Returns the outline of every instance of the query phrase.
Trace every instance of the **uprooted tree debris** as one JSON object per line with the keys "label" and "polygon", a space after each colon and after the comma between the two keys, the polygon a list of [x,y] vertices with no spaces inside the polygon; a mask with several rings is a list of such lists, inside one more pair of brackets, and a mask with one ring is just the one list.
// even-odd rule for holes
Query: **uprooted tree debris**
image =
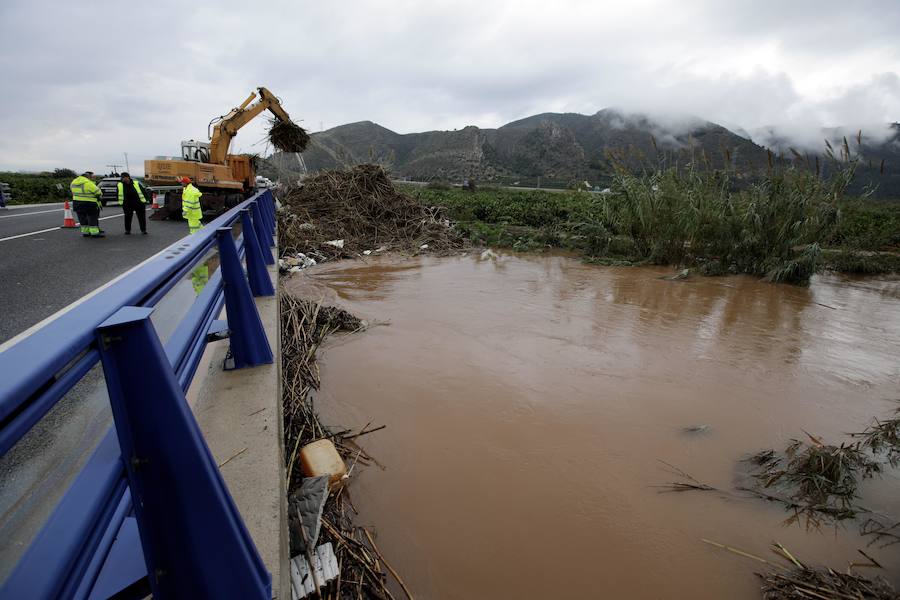
{"label": "uprooted tree debris", "polygon": [[283,253],[292,254],[298,252],[320,254],[332,259],[358,256],[367,251],[394,251],[408,253],[419,253],[424,250],[434,253],[446,253],[463,246],[462,238],[442,215],[440,209],[426,206],[395,188],[383,168],[376,165],[360,165],[346,171],[328,171],[304,180],[300,186],[286,190],[278,195],[283,208],[278,221],[279,244]]}
{"label": "uprooted tree debris", "polygon": [[288,152],[295,153],[304,151],[309,143],[310,137],[308,133],[300,126],[290,121],[283,121],[277,118],[273,118],[270,122],[270,127],[268,133],[268,137],[271,144],[277,149],[283,152]]}
{"label": "uprooted tree debris", "polygon": [[[351,333],[363,330],[366,324],[345,310],[298,298],[284,291],[280,296],[280,308],[282,355],[282,382],[285,446],[287,450],[287,477],[289,499],[298,488],[303,476],[298,458],[298,450],[308,443],[325,438],[332,441],[352,474],[355,465],[378,464],[357,442],[361,436],[382,429],[365,427],[358,432],[348,430],[332,431],[321,423],[315,410],[313,396],[319,385],[319,374],[316,358],[317,349],[329,335],[340,332]],[[321,598],[374,598],[391,600],[393,596],[387,586],[386,569],[392,574],[407,596],[412,598],[399,575],[394,571],[377,547],[372,532],[353,524],[353,515],[357,512],[351,498],[348,482],[342,487],[332,491],[327,500],[321,519],[321,542],[331,542],[340,568],[338,578],[327,585],[321,594]],[[297,549],[291,547],[291,556],[297,555]]]}

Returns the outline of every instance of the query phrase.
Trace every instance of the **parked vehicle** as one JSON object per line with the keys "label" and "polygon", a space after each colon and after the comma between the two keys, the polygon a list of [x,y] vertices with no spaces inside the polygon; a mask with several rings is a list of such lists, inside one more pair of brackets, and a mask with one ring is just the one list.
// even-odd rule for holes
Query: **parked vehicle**
{"label": "parked vehicle", "polygon": [[6,208],[7,204],[11,202],[12,198],[11,190],[9,184],[0,182],[0,208]]}
{"label": "parked vehicle", "polygon": [[102,179],[98,184],[101,191],[101,202],[102,206],[106,206],[108,203],[117,204],[118,202],[118,195],[117,184],[121,181],[121,177],[117,174],[113,174]]}

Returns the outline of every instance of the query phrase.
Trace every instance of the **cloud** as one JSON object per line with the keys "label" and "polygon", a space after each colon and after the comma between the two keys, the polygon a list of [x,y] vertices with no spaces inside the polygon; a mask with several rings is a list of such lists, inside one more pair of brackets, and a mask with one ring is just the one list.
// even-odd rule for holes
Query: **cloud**
{"label": "cloud", "polygon": [[[871,127],[900,119],[900,41],[900,4],[892,1],[861,3],[798,0],[790,3],[767,1],[673,3],[660,0],[632,0],[622,3],[569,0],[560,2],[467,0],[429,2],[354,0],[338,3],[273,0],[252,10],[238,1],[178,3],[171,0],[124,5],[105,1],[74,3],[10,0],[0,3],[0,76],[6,93],[0,95],[0,169],[91,168],[100,171],[127,151],[132,164],[154,156],[178,154],[181,139],[206,139],[208,121],[238,104],[255,87],[263,84],[281,97],[289,113],[311,130],[368,119],[400,132],[459,128],[470,124],[488,128],[546,110],[591,113],[608,106],[656,114],[690,114],[752,132],[771,126],[804,144],[816,144],[823,126]],[[233,150],[265,153],[263,121],[257,120],[239,133]]]}

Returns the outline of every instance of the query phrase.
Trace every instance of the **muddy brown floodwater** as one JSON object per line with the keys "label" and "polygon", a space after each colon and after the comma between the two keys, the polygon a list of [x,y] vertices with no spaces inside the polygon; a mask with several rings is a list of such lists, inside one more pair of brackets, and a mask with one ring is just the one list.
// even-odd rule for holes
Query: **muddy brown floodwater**
{"label": "muddy brown floodwater", "polygon": [[[474,255],[449,258],[390,259],[323,265],[293,279],[288,287],[325,290],[330,298],[365,319],[390,322],[353,336],[332,339],[321,353],[322,388],[317,405],[324,422],[345,427],[386,424],[387,428],[361,440],[384,467],[355,470],[351,491],[363,525],[375,528],[381,549],[419,599],[535,598],[759,598],[758,563],[700,542],[706,538],[773,559],[768,546],[777,540],[807,563],[844,569],[866,545],[855,524],[818,531],[783,525],[784,508],[733,491],[745,478],[740,459],[765,447],[781,449],[805,430],[837,443],[897,406],[890,400],[900,398],[900,280],[820,276],[808,288],[769,284],[749,277],[658,279],[671,269],[594,267],[566,257],[502,255],[494,260]],[[900,474],[895,470],[863,485],[860,504],[900,517]],[[675,480],[659,461],[663,459],[724,492],[663,493],[656,486]],[[887,549],[867,548],[898,585],[900,544]],[[705,428],[701,433],[684,433],[692,425]]]}

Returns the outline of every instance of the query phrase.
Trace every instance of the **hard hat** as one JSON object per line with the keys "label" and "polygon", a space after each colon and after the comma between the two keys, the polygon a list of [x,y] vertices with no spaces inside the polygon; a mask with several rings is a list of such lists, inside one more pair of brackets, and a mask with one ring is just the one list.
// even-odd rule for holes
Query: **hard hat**
{"label": "hard hat", "polygon": [[180,181],[183,184],[187,184],[191,183],[191,179],[189,177],[185,176],[181,178]]}

